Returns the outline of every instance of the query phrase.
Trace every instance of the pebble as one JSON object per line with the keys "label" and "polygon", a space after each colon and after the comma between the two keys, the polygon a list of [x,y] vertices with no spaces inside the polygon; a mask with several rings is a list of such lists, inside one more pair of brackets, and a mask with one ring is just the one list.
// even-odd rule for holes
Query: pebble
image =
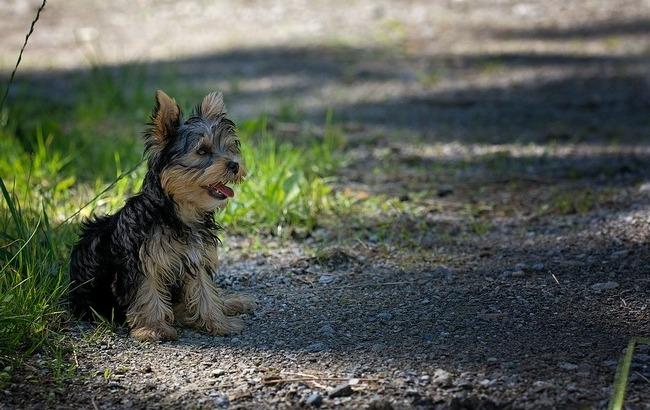
{"label": "pebble", "polygon": [[345,397],[349,396],[353,394],[353,392],[352,388],[349,383],[342,383],[329,391],[328,395],[330,398]]}
{"label": "pebble", "polygon": [[479,386],[486,388],[486,387],[490,387],[491,385],[495,384],[495,381],[488,379],[483,379],[478,382]]}
{"label": "pebble", "polygon": [[545,267],[545,266],[543,263],[536,263],[532,265],[531,268],[534,271],[538,271],[536,272],[543,271]]}
{"label": "pebble", "polygon": [[606,290],[616,289],[619,285],[618,283],[613,281],[608,281],[610,282],[604,282],[593,284],[591,287],[592,290],[599,292]]}
{"label": "pebble", "polygon": [[224,395],[218,395],[213,400],[216,406],[221,408],[225,408],[229,407],[230,403],[228,396]]}
{"label": "pebble", "polygon": [[578,368],[579,367],[575,364],[566,362],[563,362],[558,365],[561,369],[566,370],[574,370]]}
{"label": "pebble", "polygon": [[306,401],[305,400],[306,405],[314,407],[320,407],[323,402],[323,398],[320,393],[316,392],[314,392],[308,397]]}
{"label": "pebble", "polygon": [[330,284],[334,282],[335,280],[335,279],[334,275],[328,274],[324,274],[320,276],[318,281],[319,281],[320,284]]}
{"label": "pebble", "polygon": [[377,398],[370,402],[367,408],[369,410],[393,410],[393,405],[387,400]]}
{"label": "pebble", "polygon": [[391,313],[387,311],[382,311],[384,312],[381,312],[376,315],[378,319],[385,321],[387,321],[391,320],[393,316],[392,315]]}
{"label": "pebble", "polygon": [[613,259],[617,259],[625,257],[629,255],[629,250],[621,250],[619,251],[613,252],[610,257]]}
{"label": "pebble", "polygon": [[522,270],[516,270],[512,272],[511,271],[510,276],[515,277],[523,277],[525,276],[525,272]]}
{"label": "pebble", "polygon": [[432,384],[437,385],[443,387],[448,386],[451,384],[452,376],[450,373],[442,369],[436,369],[431,380]]}
{"label": "pebble", "polygon": [[210,375],[213,377],[219,377],[225,374],[225,370],[221,369],[215,369],[211,371]]}
{"label": "pebble", "polygon": [[320,334],[328,338],[333,337],[335,332],[333,327],[329,324],[324,324],[319,330]]}

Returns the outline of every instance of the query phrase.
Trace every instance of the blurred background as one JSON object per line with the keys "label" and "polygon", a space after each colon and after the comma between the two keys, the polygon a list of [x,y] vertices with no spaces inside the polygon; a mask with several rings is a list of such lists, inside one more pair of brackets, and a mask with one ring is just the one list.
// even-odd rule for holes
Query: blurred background
{"label": "blurred background", "polygon": [[[546,142],[552,140],[590,141],[617,140],[631,142],[648,135],[648,65],[650,5],[644,0],[594,1],[583,2],[561,1],[458,0],[440,1],[353,1],[349,2],[291,1],[274,2],[258,1],[229,2],[211,1],[68,1],[51,1],[38,24],[19,72],[32,93],[39,93],[62,104],[75,99],[74,84],[96,67],[107,67],[119,78],[118,70],[137,70],[148,99],[156,87],[186,90],[224,90],[233,115],[239,119],[269,113],[322,122],[328,109],[333,109],[337,118],[371,130],[382,129],[420,135],[432,141]],[[38,1],[9,0],[0,5],[5,35],[0,41],[3,71],[11,69]],[[115,84],[133,92],[133,84],[123,78]],[[20,89],[13,89],[11,97],[19,97]]]}
{"label": "blurred background", "polygon": [[[52,356],[62,357],[59,340],[68,340],[64,301],[69,247],[76,239],[81,217],[113,211],[138,189],[143,175],[141,134],[150,115],[156,88],[176,98],[186,113],[208,92],[220,89],[239,130],[250,175],[219,220],[226,226],[220,284],[228,289],[249,289],[259,297],[263,316],[250,318],[256,331],[237,340],[252,351],[262,345],[299,352],[326,346],[329,352],[354,351],[353,357],[326,356],[341,369],[369,364],[432,374],[439,365],[498,402],[529,403],[533,408],[572,407],[577,403],[604,406],[619,352],[631,336],[648,335],[650,323],[647,306],[650,221],[650,0],[398,0],[258,1],[50,0],[35,27],[0,117],[0,180],[4,185],[0,210],[0,294],[9,294],[0,309],[0,363],[6,365],[47,345]],[[0,1],[0,78],[3,91],[40,0]],[[636,369],[627,394],[638,403],[649,402],[647,358]],[[385,393],[408,406],[415,401],[396,372]],[[336,330],[325,342],[314,342],[324,323]],[[434,397],[427,383],[415,384],[419,397]],[[332,287],[340,289],[325,302],[318,298]],[[400,285],[375,288],[374,282]],[[550,379],[548,386],[529,382]],[[498,382],[479,385],[485,377]]]}

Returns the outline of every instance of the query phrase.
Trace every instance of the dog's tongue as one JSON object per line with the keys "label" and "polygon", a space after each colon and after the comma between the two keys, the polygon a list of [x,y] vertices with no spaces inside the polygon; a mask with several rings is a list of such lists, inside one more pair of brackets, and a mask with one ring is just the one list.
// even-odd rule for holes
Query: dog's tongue
{"label": "dog's tongue", "polygon": [[214,189],[218,191],[227,197],[234,197],[234,192],[231,188],[226,186],[222,184],[219,184],[215,186],[214,185]]}

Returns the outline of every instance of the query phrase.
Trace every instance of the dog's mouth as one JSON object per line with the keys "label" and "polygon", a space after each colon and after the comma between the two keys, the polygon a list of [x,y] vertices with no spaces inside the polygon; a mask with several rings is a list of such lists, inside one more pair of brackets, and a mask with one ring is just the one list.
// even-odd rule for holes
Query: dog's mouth
{"label": "dog's mouth", "polygon": [[220,182],[206,186],[202,187],[207,190],[208,194],[212,197],[219,200],[223,200],[234,197],[234,193],[233,189]]}

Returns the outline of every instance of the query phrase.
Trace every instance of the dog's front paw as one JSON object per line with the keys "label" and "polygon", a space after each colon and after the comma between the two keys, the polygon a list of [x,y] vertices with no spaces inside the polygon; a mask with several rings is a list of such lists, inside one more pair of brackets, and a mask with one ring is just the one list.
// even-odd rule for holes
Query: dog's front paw
{"label": "dog's front paw", "polygon": [[167,325],[161,325],[157,326],[143,326],[135,328],[131,330],[131,336],[138,340],[143,342],[147,341],[152,342],[157,341],[172,340],[176,340],[178,337],[176,329],[174,327]]}
{"label": "dog's front paw", "polygon": [[229,334],[233,334],[240,333],[244,327],[244,323],[242,319],[235,317],[225,317],[220,320],[214,320],[206,321],[204,325],[205,330],[212,335],[217,336],[224,336]]}
{"label": "dog's front paw", "polygon": [[233,294],[231,295],[226,295],[223,300],[224,304],[224,313],[229,316],[232,316],[245,313],[250,313],[254,310],[256,306],[256,302],[251,296]]}

